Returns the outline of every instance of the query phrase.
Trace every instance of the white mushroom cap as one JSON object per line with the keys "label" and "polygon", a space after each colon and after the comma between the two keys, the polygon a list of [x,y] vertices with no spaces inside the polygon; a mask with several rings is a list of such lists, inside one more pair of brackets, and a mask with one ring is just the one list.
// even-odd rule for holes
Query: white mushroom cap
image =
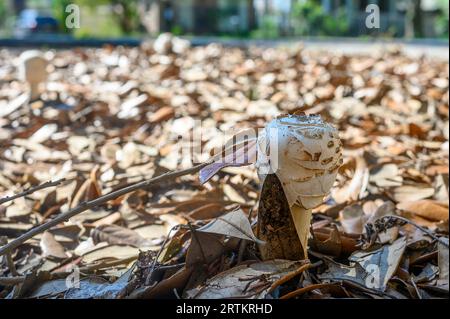
{"label": "white mushroom cap", "polygon": [[285,115],[272,120],[266,127],[258,139],[258,159],[256,164],[259,174],[263,176],[269,173],[275,173],[279,179],[281,183],[290,207],[296,204],[306,209],[310,209],[320,205],[334,183],[338,168],[342,163],[341,143],[336,129],[329,124],[324,122],[319,115]]}
{"label": "white mushroom cap", "polygon": [[22,53],[19,58],[20,62],[19,67],[19,76],[22,81],[26,81],[30,85],[31,95],[32,98],[38,96],[38,88],[39,84],[45,82],[48,76],[47,69],[48,62],[44,55],[41,51],[35,50],[29,50]]}
{"label": "white mushroom cap", "polygon": [[32,83],[40,83],[46,81],[48,75],[46,69],[48,62],[44,55],[41,51],[35,50],[31,50],[25,51],[20,55],[20,63],[19,70],[20,78],[24,81]]}

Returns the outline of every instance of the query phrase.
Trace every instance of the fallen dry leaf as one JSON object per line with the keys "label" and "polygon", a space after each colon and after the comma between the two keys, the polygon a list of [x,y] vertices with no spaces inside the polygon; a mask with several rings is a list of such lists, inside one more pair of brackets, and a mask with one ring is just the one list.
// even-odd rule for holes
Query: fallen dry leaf
{"label": "fallen dry leaf", "polygon": [[435,201],[431,200],[418,200],[420,201],[406,202],[400,202],[397,206],[398,209],[408,212],[433,221],[448,221],[449,217],[449,210],[448,205],[444,206]]}
{"label": "fallen dry leaf", "polygon": [[238,209],[216,219],[212,221],[208,224],[198,229],[198,231],[202,232],[211,233],[234,237],[248,240],[253,241],[259,244],[264,244],[261,240],[257,239],[253,233],[250,223],[247,217],[241,209]]}

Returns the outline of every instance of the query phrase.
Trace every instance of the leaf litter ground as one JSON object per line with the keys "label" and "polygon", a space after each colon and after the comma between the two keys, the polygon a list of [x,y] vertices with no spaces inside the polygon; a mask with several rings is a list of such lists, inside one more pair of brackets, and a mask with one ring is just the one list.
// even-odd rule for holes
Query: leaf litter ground
{"label": "leaf litter ground", "polygon": [[330,195],[314,212],[309,245],[309,261],[261,261],[256,245],[255,228],[260,187],[254,167],[229,167],[202,186],[197,174],[184,175],[174,181],[164,180],[89,209],[37,235],[0,257],[0,298],[294,298],[311,299],[334,298],[448,298],[448,154],[449,150],[448,91],[448,62],[424,57],[411,59],[396,48],[375,52],[370,56],[307,50],[301,47],[277,48],[226,48],[216,44],[192,48],[185,47],[173,54],[144,43],[140,48],[79,49],[47,52],[50,76],[40,100],[28,102],[25,84],[19,81],[16,73],[18,50],[0,50],[0,237],[3,245],[65,212],[110,192],[173,170],[192,166],[191,162],[179,155],[183,140],[201,120],[203,131],[200,143],[207,154],[193,154],[197,163],[206,161],[210,152],[221,145],[221,134],[230,129],[262,127],[277,114],[299,112],[320,115],[339,129],[344,148],[344,161]]}

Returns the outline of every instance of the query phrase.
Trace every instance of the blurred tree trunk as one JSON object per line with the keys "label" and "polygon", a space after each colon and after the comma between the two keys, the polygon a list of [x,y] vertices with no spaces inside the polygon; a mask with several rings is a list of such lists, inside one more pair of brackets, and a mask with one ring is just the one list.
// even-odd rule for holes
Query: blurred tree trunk
{"label": "blurred tree trunk", "polygon": [[160,33],[161,27],[161,0],[141,0],[141,3],[139,4],[138,11],[140,22],[141,24],[149,34],[154,35]]}
{"label": "blurred tree trunk", "polygon": [[218,21],[217,13],[218,9],[217,0],[194,0],[194,17],[195,15],[194,22],[194,31],[199,34],[205,34],[217,32],[217,19]]}
{"label": "blurred tree trunk", "polygon": [[[10,0],[10,5],[9,7],[14,11],[14,15],[19,15],[21,11],[25,9],[26,7],[26,1],[24,0]],[[1,0],[3,1],[5,0]]]}
{"label": "blurred tree trunk", "polygon": [[25,9],[26,7],[26,1],[24,0],[11,0],[12,4],[11,6],[13,10],[15,15],[19,15],[21,11]]}
{"label": "blurred tree trunk", "polygon": [[133,22],[134,15],[134,11],[130,2],[131,1],[124,0],[120,0],[116,3],[121,7],[120,13],[118,16],[119,20],[119,24],[121,28],[122,31],[127,34],[131,33],[134,29],[134,20]]}
{"label": "blurred tree trunk", "polygon": [[256,14],[254,4],[254,0],[247,0],[248,24],[248,29],[251,30],[255,29],[256,27]]}
{"label": "blurred tree trunk", "polygon": [[270,0],[264,0],[264,15],[266,15],[270,14]]}
{"label": "blurred tree trunk", "polygon": [[415,0],[414,3],[414,14],[413,18],[414,32],[414,36],[417,37],[423,37],[423,13],[421,7],[421,0]]}
{"label": "blurred tree trunk", "polygon": [[421,0],[408,0],[406,9],[405,22],[405,38],[423,37],[423,18],[422,20],[423,13],[421,9]]}

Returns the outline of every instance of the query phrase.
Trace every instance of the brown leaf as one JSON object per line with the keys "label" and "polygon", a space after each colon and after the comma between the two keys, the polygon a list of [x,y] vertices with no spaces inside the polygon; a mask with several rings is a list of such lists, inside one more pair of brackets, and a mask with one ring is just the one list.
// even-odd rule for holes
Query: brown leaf
{"label": "brown leaf", "polygon": [[183,290],[191,275],[194,268],[183,267],[183,268],[170,277],[166,279],[159,282],[156,286],[152,287],[146,287],[142,291],[138,290],[134,291],[130,296],[130,298],[147,299],[153,299],[173,297],[174,291],[175,290],[179,293]]}
{"label": "brown leaf", "polygon": [[394,188],[391,193],[395,201],[400,202],[409,202],[424,199],[432,196],[435,192],[433,188],[414,186],[405,185]]}
{"label": "brown leaf", "polygon": [[343,249],[342,244],[341,237],[337,228],[333,228],[330,233],[329,237],[324,240],[316,239],[318,237],[316,231],[314,232],[313,236],[313,240],[311,240],[311,249],[332,256],[337,257],[341,255]]}
{"label": "brown leaf", "polygon": [[189,216],[197,220],[201,220],[208,219],[216,218],[224,213],[224,209],[223,205],[216,203],[211,203],[197,208],[189,213]]}
{"label": "brown leaf", "polygon": [[212,262],[224,253],[224,245],[218,237],[214,235],[203,232],[194,232],[196,233],[191,235],[191,243],[188,250],[186,254],[186,267],[189,268],[195,267],[197,264],[206,265]]}
{"label": "brown leaf", "polygon": [[130,263],[130,258],[137,258],[139,251],[137,248],[131,246],[121,245],[100,245],[102,246],[97,245],[95,249],[89,251],[83,254],[82,259],[83,262],[88,264],[99,261],[119,260],[123,260],[126,264]]}
{"label": "brown leaf", "polygon": [[420,200],[418,201],[406,202],[402,202],[397,204],[397,208],[401,210],[406,211],[433,221],[444,221],[449,219],[449,210],[448,206],[442,206],[438,202],[431,200]]}
{"label": "brown leaf", "polygon": [[128,245],[136,247],[140,247],[151,246],[151,242],[142,237],[135,231],[120,226],[114,225],[100,225],[91,231],[91,236],[94,240],[94,244],[101,242],[106,242],[112,245],[116,244],[123,245]]}
{"label": "brown leaf", "polygon": [[[253,263],[249,265],[241,265],[219,274],[208,280],[203,287],[191,290],[186,292],[187,298],[202,299],[212,299],[235,298],[244,296],[251,299],[258,298],[262,298],[266,295],[271,283],[281,278],[291,272],[300,267],[301,262],[282,260],[275,260],[257,263]],[[266,278],[266,285],[257,289],[258,285],[261,286],[261,282],[262,278]],[[245,279],[251,279],[247,282]]]}
{"label": "brown leaf", "polygon": [[49,256],[59,258],[63,258],[61,259],[67,258],[64,247],[59,243],[57,242],[52,234],[48,232],[44,232],[41,237],[40,246],[42,250],[44,256]]}
{"label": "brown leaf", "polygon": [[154,113],[150,115],[149,119],[150,123],[157,123],[171,119],[175,114],[175,112],[174,108],[170,106],[166,106],[159,109]]}
{"label": "brown leaf", "polygon": [[344,208],[339,215],[341,224],[343,228],[346,233],[355,234],[362,234],[366,220],[367,219],[363,211],[361,206],[357,204]]}
{"label": "brown leaf", "polygon": [[356,169],[350,182],[343,186],[336,189],[332,189],[332,193],[333,197],[337,203],[343,203],[349,201],[353,201],[357,200],[362,197],[367,187],[369,179],[369,171],[366,164],[365,160],[361,157],[356,157]]}
{"label": "brown leaf", "polygon": [[442,174],[449,174],[449,166],[447,165],[432,165],[427,168],[425,172],[426,175],[430,175],[432,176]]}
{"label": "brown leaf", "polygon": [[204,232],[217,234],[239,238],[255,242],[259,244],[264,244],[261,240],[257,239],[253,232],[249,221],[247,217],[241,209],[238,209],[227,214],[212,221],[206,225],[198,229],[199,232]]}

